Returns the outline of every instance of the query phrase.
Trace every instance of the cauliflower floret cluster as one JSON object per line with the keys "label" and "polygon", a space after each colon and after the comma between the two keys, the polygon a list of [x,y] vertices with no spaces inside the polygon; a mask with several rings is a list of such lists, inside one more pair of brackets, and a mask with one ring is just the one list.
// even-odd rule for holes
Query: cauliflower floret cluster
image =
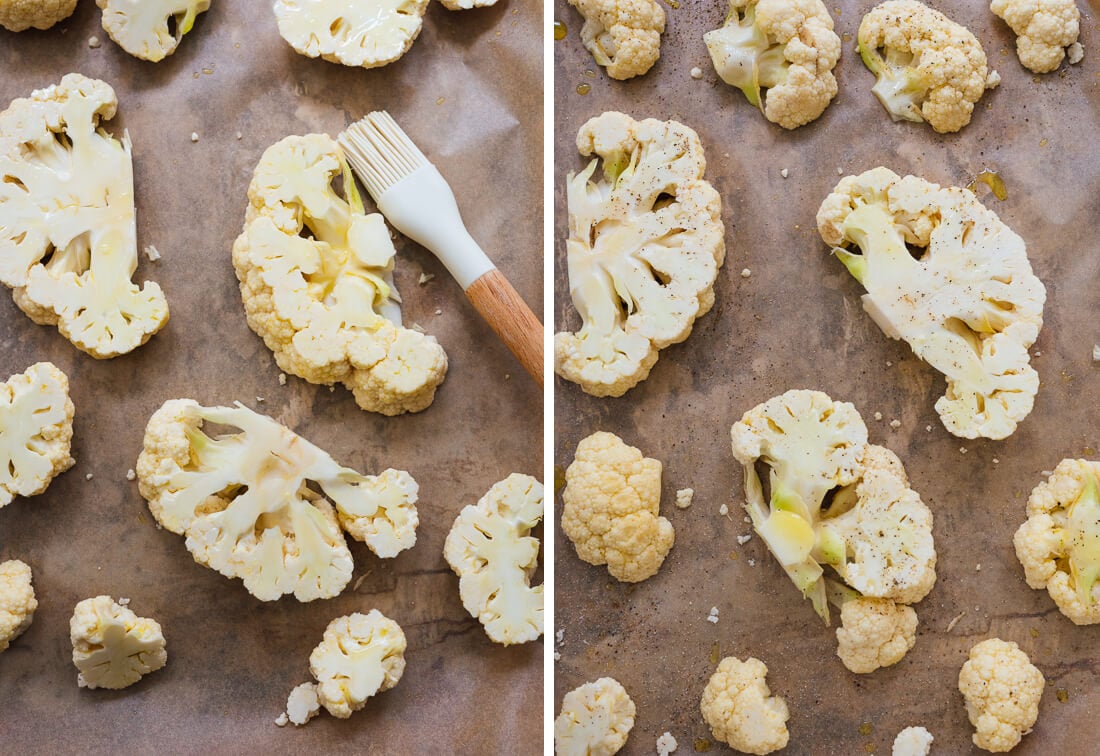
{"label": "cauliflower floret cluster", "polygon": [[915,644],[918,621],[916,612],[909,606],[886,599],[866,598],[855,598],[841,605],[841,625],[836,632],[838,643],[837,654],[847,669],[858,674],[868,674],[880,668],[897,664]]}
{"label": "cauliflower floret cluster", "polygon": [[578,333],[562,332],[555,336],[555,363],[558,374],[595,396],[620,396],[647,377],[663,347],[686,340],[696,319],[709,311],[714,302],[713,285],[726,253],[719,195],[703,177],[706,161],[696,132],[680,123],[650,119],[639,122],[619,112],[607,112],[586,122],[578,134],[577,145],[581,155],[602,157],[604,181],[591,181],[599,160],[594,158],[585,170],[566,179],[569,225],[567,252],[570,295],[583,323]]}
{"label": "cauliflower floret cluster", "polygon": [[[389,415],[426,410],[447,371],[447,356],[434,337],[401,326],[400,299],[391,279],[396,252],[381,214],[366,215],[353,175],[339,145],[325,134],[287,137],[266,150],[257,167],[249,189],[250,202],[243,230],[233,246],[233,259],[249,325],[273,352],[280,369],[316,384],[342,383],[352,391],[360,408]],[[347,201],[336,194],[330,185],[341,175]]]}
{"label": "cauliflower floret cluster", "polygon": [[958,686],[964,697],[970,722],[977,729],[972,739],[975,746],[991,752],[1008,752],[1018,745],[1024,734],[1029,732],[1037,719],[1040,699],[1045,685],[1044,675],[1030,661],[1027,655],[1015,643],[993,638],[977,644],[972,649],[960,672]]}
{"label": "cauliflower floret cluster", "polygon": [[559,756],[612,756],[624,746],[633,727],[636,710],[635,705],[623,686],[614,678],[604,677],[591,683],[587,683],[568,693],[563,698],[561,711],[554,724],[555,753]]}
{"label": "cauliflower floret cluster", "polygon": [[31,28],[46,30],[70,16],[74,12],[77,0],[0,0],[0,26],[12,32],[19,32]]}
{"label": "cauliflower floret cluster", "polygon": [[[889,338],[904,339],[920,358],[945,375],[948,390],[934,405],[948,431],[962,438],[1006,439],[1032,410],[1040,379],[1029,363],[1029,351],[1041,331],[1046,291],[1041,281],[1033,274],[1024,241],[967,189],[940,186],[914,176],[901,177],[881,166],[862,174],[843,178],[818,209],[817,224],[822,239],[867,292],[862,299],[864,308]],[[917,247],[919,259],[909,250]]]}
{"label": "cauliflower floret cluster", "polygon": [[131,144],[126,134],[120,143],[101,126],[115,115],[117,102],[113,89],[107,83],[70,73],[56,85],[33,92],[31,97],[16,99],[0,116],[0,281],[13,289],[14,302],[38,325],[55,325],[76,347],[101,360],[129,352],[143,344],[166,324],[169,316],[165,298],[158,284],[149,281],[141,289],[131,281],[138,263]]}
{"label": "cauliflower floret cluster", "polygon": [[102,26],[113,41],[129,54],[141,59],[158,63],[175,51],[184,35],[191,31],[198,15],[210,8],[210,0],[96,0],[97,6],[103,10]]}
{"label": "cauliflower floret cluster", "polygon": [[54,477],[69,469],[76,461],[70,456],[74,407],[69,395],[69,385],[66,375],[50,362],[41,362],[31,366],[24,373],[13,376],[0,385],[0,508],[10,503],[15,496],[32,496],[44,492]]}
{"label": "cauliflower floret cluster", "polygon": [[0,561],[0,652],[5,651],[11,643],[30,627],[38,605],[33,588],[31,567],[19,560]]}
{"label": "cauliflower floret cluster", "polygon": [[929,756],[934,738],[925,727],[917,726],[910,726],[899,732],[893,743],[891,756]]}
{"label": "cauliflower floret cluster", "polygon": [[1066,56],[1068,48],[1076,44],[1080,29],[1080,13],[1074,0],[992,0],[989,10],[1006,22],[1017,36],[1016,48],[1018,57],[1022,65],[1036,73],[1045,73],[1055,70]]}
{"label": "cauliflower floret cluster", "polygon": [[274,10],[280,35],[300,54],[313,58],[318,57],[348,66],[370,68],[384,66],[399,59],[410,49],[420,32],[429,0],[371,0],[367,2],[349,2],[345,0],[276,0]]}
{"label": "cauliflower floret cluster", "polygon": [[741,89],[750,103],[760,108],[768,120],[788,129],[793,129],[817,119],[839,90],[833,72],[841,53],[841,40],[834,32],[832,18],[822,0],[731,0],[729,13],[722,28],[705,33],[704,38],[717,74],[728,84]]}
{"label": "cauliflower floret cluster", "polygon": [[73,661],[78,670],[78,685],[89,689],[102,688],[115,690],[127,687],[137,682],[145,675],[163,668],[167,661],[166,642],[160,625],[154,620],[137,616],[131,609],[121,606],[108,596],[102,595],[79,602],[70,621]]}
{"label": "cauliflower floret cluster", "polygon": [[660,56],[661,35],[665,28],[665,13],[656,0],[568,0],[585,19],[581,32],[581,40],[599,66],[604,66],[609,77],[619,80],[624,80],[647,73]]}
{"label": "cauliflower floret cluster", "polygon": [[[271,419],[243,407],[204,407],[189,399],[167,401],[150,419],[136,469],[140,490],[157,522],[169,531],[186,536],[186,545],[196,561],[232,578],[241,578],[247,590],[262,601],[270,601],[292,592],[300,602],[339,595],[350,579],[354,565],[340,526],[381,558],[391,558],[416,543],[418,485],[407,472],[389,469],[378,476],[365,476],[336,462],[325,452]],[[212,438],[202,430],[203,421],[236,428],[240,431]],[[314,483],[324,495],[310,487]]]}
{"label": "cauliflower floret cluster", "polygon": [[761,756],[786,747],[789,737],[786,725],[789,715],[787,705],[781,697],[772,695],[766,681],[767,667],[762,661],[752,658],[742,661],[735,657],[726,657],[721,662],[704,689],[701,701],[702,714],[716,739],[729,745],[738,751]]}
{"label": "cauliflower floret cluster", "polygon": [[577,448],[574,460],[567,468],[561,522],[564,533],[572,542],[580,559],[594,565],[607,564],[609,573],[622,582],[639,582],[656,574],[674,543],[674,528],[667,519],[659,515],[662,465],[658,460],[644,457],[638,449],[627,445],[616,435],[606,432],[597,432],[581,441]]}

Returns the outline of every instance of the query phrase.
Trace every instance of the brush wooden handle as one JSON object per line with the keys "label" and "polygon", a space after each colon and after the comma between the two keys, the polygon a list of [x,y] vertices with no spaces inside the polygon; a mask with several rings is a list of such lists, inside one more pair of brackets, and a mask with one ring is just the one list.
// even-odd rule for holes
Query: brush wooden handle
{"label": "brush wooden handle", "polygon": [[541,323],[506,278],[499,270],[493,269],[476,279],[465,292],[474,307],[516,357],[523,367],[541,387],[543,383],[544,330]]}

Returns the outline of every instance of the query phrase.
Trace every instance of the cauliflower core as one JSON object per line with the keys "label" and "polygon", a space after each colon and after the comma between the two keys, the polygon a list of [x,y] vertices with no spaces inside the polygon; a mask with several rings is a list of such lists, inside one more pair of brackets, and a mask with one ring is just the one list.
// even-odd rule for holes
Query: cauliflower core
{"label": "cauliflower core", "polygon": [[604,67],[609,77],[622,80],[645,74],[660,57],[660,36],[665,28],[665,13],[656,0],[568,0],[585,19],[580,38],[597,64]]}
{"label": "cauliflower core", "polygon": [[70,453],[74,407],[69,395],[69,385],[66,375],[50,362],[40,362],[0,384],[0,508],[10,503],[15,496],[32,496],[44,492],[54,477],[69,469],[75,462]]}
{"label": "cauliflower core", "polygon": [[857,598],[843,603],[841,610],[841,626],[836,632],[838,643],[837,654],[848,669],[854,673],[865,674],[899,662],[915,644],[918,620],[916,613],[911,607],[886,599]]}
{"label": "cauliflower core", "polygon": [[275,0],[274,9],[280,35],[300,54],[313,58],[319,57],[339,64],[369,68],[380,67],[397,60],[408,51],[420,32],[428,0],[360,0],[356,2],[345,0]]}
{"label": "cauliflower core", "polygon": [[19,32],[31,28],[46,30],[70,16],[74,12],[77,0],[0,0],[0,26],[12,32]]}
{"label": "cauliflower core", "polygon": [[1032,409],[1040,377],[1029,364],[1028,348],[1035,342],[1042,326],[1046,289],[1032,271],[1024,242],[967,189],[939,186],[916,176],[900,177],[883,167],[843,178],[818,209],[817,224],[822,239],[866,290],[862,305],[888,337],[906,340],[917,356],[945,375],[948,390],[934,405],[948,431],[959,437],[1001,439],[1008,437]]}
{"label": "cauliflower core", "polygon": [[735,657],[726,657],[721,662],[704,689],[701,701],[701,712],[716,739],[729,745],[738,751],[761,756],[786,747],[789,737],[786,725],[789,715],[785,700],[772,695],[766,682],[767,666],[760,660],[753,658],[743,661]]}
{"label": "cauliflower core", "polygon": [[31,567],[19,560],[0,561],[0,652],[5,651],[13,641],[29,628],[38,605],[33,588]]}
{"label": "cauliflower core", "polygon": [[1074,0],[992,0],[990,10],[1005,21],[1017,36],[1016,51],[1021,64],[1036,73],[1046,73],[1057,69],[1067,54],[1067,49],[1077,42],[1080,29],[1080,13]]}
{"label": "cauliflower core", "polygon": [[[233,246],[233,259],[249,324],[273,352],[280,369],[316,384],[344,383],[363,409],[389,415],[420,411],[432,404],[437,386],[443,381],[447,367],[446,354],[433,337],[401,326],[399,297],[392,283],[395,249],[381,214],[365,215],[352,172],[337,143],[326,135],[288,136],[265,151],[248,190],[250,202],[243,230]],[[335,193],[331,182],[342,176],[346,201]]]}
{"label": "cauliflower core", "polygon": [[158,62],[174,52],[182,39],[191,30],[198,15],[210,8],[210,0],[96,0],[97,6],[103,10],[102,25],[109,37],[128,53],[138,58],[153,62]]}
{"label": "cauliflower core", "polygon": [[558,374],[595,396],[619,396],[646,378],[657,360],[659,349],[686,340],[696,319],[709,311],[714,302],[713,284],[726,252],[719,194],[702,178],[707,164],[697,134],[681,123],[649,119],[639,122],[619,112],[609,112],[588,121],[579,132],[577,143],[581,155],[596,155],[603,160],[604,181],[591,182],[599,160],[594,158],[584,172],[567,177],[569,228],[567,252],[570,295],[583,323],[579,333],[559,332],[555,338],[555,363]]}
{"label": "cauliflower core", "polygon": [[833,21],[824,3],[819,0],[731,0],[729,13],[722,28],[706,33],[703,37],[717,73],[727,84],[741,89],[750,103],[760,108],[768,120],[789,129],[794,129],[818,118],[839,90],[832,71],[841,55],[841,40],[833,31]]}
{"label": "cauliflower core", "polygon": [[645,458],[637,448],[629,446],[613,433],[597,432],[581,441],[577,448],[574,460],[566,470],[561,523],[564,533],[572,542],[580,559],[594,565],[607,564],[611,575],[622,582],[639,582],[656,574],[674,543],[674,528],[667,519],[659,515],[662,464],[655,459]]}
{"label": "cauliflower core", "polygon": [[394,687],[400,680],[405,668],[406,637],[399,625],[376,610],[372,610],[367,614],[356,613],[333,620],[326,629],[322,641],[313,651],[310,657],[310,671],[318,682],[316,686],[317,700],[330,714],[338,718],[346,719],[355,711],[362,709],[370,697]]}
{"label": "cauliflower core", "polygon": [[122,689],[136,683],[145,675],[164,667],[167,661],[166,644],[160,625],[154,620],[137,616],[133,611],[118,604],[109,597],[102,595],[79,602],[70,621],[73,661],[79,671],[78,686],[90,688]]}
{"label": "cauliflower core", "polygon": [[117,102],[113,89],[107,83],[68,73],[59,84],[33,92],[29,99],[16,99],[0,116],[0,281],[13,289],[14,302],[38,325],[55,325],[76,347],[97,358],[110,358],[134,350],[163,327],[169,317],[166,299],[157,283],[147,282],[142,290],[130,280],[138,265],[131,144],[127,134],[120,143],[100,126],[115,115]]}
{"label": "cauliflower core", "polygon": [[454,572],[460,577],[460,596],[467,611],[482,623],[489,638],[504,645],[523,643],[537,639],[543,632],[543,586],[532,587],[529,582],[538,565],[539,541],[529,534],[543,517],[543,486],[531,476],[514,474],[494,485],[476,505],[464,507],[452,526],[444,545],[444,556]]}
{"label": "cauliflower core", "polygon": [[[168,401],[150,418],[136,469],[140,490],[156,520],[169,531],[186,536],[186,545],[196,561],[232,578],[241,578],[247,590],[262,601],[271,601],[291,592],[302,602],[339,595],[350,579],[354,565],[340,526],[380,557],[388,559],[415,545],[417,485],[408,473],[390,469],[377,476],[365,476],[336,463],[328,454],[274,421],[242,406],[205,408],[188,399]],[[237,433],[211,437],[202,430],[203,421],[239,429]]]}
{"label": "cauliflower core", "polygon": [[610,756],[616,753],[624,746],[633,727],[636,710],[635,705],[621,684],[613,678],[603,677],[591,683],[587,683],[568,693],[563,698],[561,711],[554,724],[555,753],[559,756]]}
{"label": "cauliflower core", "polygon": [[1040,699],[1046,682],[1040,670],[1030,663],[1028,656],[1014,643],[995,638],[981,642],[973,647],[959,674],[959,690],[964,696],[970,722],[977,729],[972,739],[975,746],[991,752],[1008,752],[1016,746],[1037,720]]}

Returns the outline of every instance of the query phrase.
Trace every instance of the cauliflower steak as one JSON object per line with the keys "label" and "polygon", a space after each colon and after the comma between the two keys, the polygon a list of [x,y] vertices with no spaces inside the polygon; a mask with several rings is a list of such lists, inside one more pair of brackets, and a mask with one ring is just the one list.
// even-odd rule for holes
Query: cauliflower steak
{"label": "cauliflower steak", "polygon": [[320,57],[328,61],[354,67],[372,68],[386,65],[402,57],[410,48],[420,32],[429,0],[359,0],[353,3],[346,0],[275,0],[274,10],[280,35],[300,54],[313,58]]}
{"label": "cauliflower steak", "polygon": [[132,56],[152,62],[159,62],[174,52],[184,36],[191,31],[198,15],[209,9],[211,0],[96,0],[97,5],[103,10],[102,25],[112,40]]}
{"label": "cauliflower steak", "polygon": [[35,363],[23,373],[13,376],[0,385],[0,509],[10,503],[15,496],[32,496],[44,492],[54,477],[69,469],[75,462],[70,453],[73,430],[74,406],[69,396],[69,385],[66,375],[50,362]]}

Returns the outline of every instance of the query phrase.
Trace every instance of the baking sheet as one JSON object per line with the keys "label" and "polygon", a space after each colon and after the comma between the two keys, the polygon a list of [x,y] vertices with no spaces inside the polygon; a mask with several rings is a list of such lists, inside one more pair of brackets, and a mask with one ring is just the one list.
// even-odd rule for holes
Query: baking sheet
{"label": "baking sheet", "polygon": [[[935,735],[934,754],[976,752],[956,678],[971,645],[993,636],[1018,642],[1049,680],[1036,726],[1015,753],[1096,754],[1100,725],[1100,627],[1076,627],[1058,612],[1046,592],[1028,589],[1011,543],[1030,491],[1063,457],[1098,458],[1100,370],[1091,360],[1092,345],[1100,341],[1095,283],[1100,272],[1095,226],[1100,213],[1100,161],[1094,148],[1100,131],[1100,55],[1097,6],[1081,2],[1084,63],[1038,78],[1018,65],[1011,33],[981,2],[933,3],[975,32],[1004,83],[981,100],[972,123],[958,134],[941,137],[925,126],[893,124],[869,90],[875,79],[860,63],[854,40],[859,21],[875,2],[829,1],[845,46],[837,72],[840,94],[819,120],[792,133],[768,122],[714,73],[701,35],[724,21],[726,3],[686,0],[670,11],[659,62],[647,76],[624,83],[608,80],[580,44],[581,17],[562,0],[554,8],[569,32],[556,46],[556,331],[579,322],[569,302],[564,262],[564,174],[585,166],[573,144],[584,120],[605,110],[682,121],[698,131],[707,153],[707,175],[722,195],[728,257],[716,284],[716,304],[685,343],[664,350],[649,379],[619,399],[593,399],[562,379],[557,380],[555,465],[566,467],[579,440],[597,430],[612,431],[664,463],[662,512],[676,527],[676,543],[658,575],[636,586],[620,585],[601,568],[581,563],[557,526],[556,622],[566,632],[556,667],[555,711],[566,691],[605,674],[622,682],[637,704],[637,720],[623,754],[653,753],[656,736],[670,730],[683,752],[718,747],[698,710],[701,692],[714,668],[710,654],[756,656],[769,664],[769,686],[789,702],[790,754],[888,753],[895,734],[908,725],[924,725]],[[945,382],[902,343],[887,339],[859,306],[860,288],[820,241],[813,222],[818,206],[840,176],[880,165],[961,186],[987,167],[1000,171],[1009,190],[1007,201],[983,198],[1027,242],[1034,270],[1047,286],[1045,326],[1031,352],[1042,382],[1034,410],[1009,440],[963,441],[946,433],[933,409]],[[743,518],[742,474],[729,449],[729,427],[754,405],[791,388],[814,388],[856,405],[869,427],[870,439],[899,453],[915,488],[934,512],[939,581],[918,609],[918,643],[898,665],[863,676],[850,675],[835,655],[836,642],[756,537],[741,547],[735,537],[752,531]],[[673,507],[675,490],[693,486],[696,503],[684,512]],[[721,612],[717,625],[704,620],[713,605]],[[688,74],[697,65],[704,73],[698,82]],[[966,612],[949,634],[947,624]]]}
{"label": "baking sheet", "polygon": [[[435,257],[399,238],[396,277],[407,323],[419,323],[446,347],[451,369],[430,410],[391,419],[360,411],[347,390],[314,386],[290,375],[282,387],[272,355],[247,327],[229,252],[243,222],[248,181],[264,149],[285,135],[337,131],[372,109],[387,108],[450,181],[471,231],[536,312],[541,311],[542,81],[542,10],[536,3],[502,0],[496,7],[453,14],[432,2],[419,39],[402,61],[366,72],[299,56],[279,38],[269,3],[217,0],[171,58],[154,65],[131,58],[105,37],[94,2],[82,0],[75,16],[47,33],[0,34],[0,107],[74,70],[109,81],[119,94],[119,114],[107,128],[133,136],[140,245],[155,244],[164,257],[156,264],[142,259],[136,278],[158,280],[170,301],[171,321],[161,333],[131,355],[100,363],[74,349],[55,329],[36,326],[6,296],[0,297],[0,380],[38,360],[52,360],[70,376],[76,412],[73,452],[78,464],[41,495],[0,509],[0,559],[19,557],[32,565],[40,606],[31,629],[0,657],[0,751],[7,753],[174,752],[541,753],[542,641],[508,649],[492,644],[459,602],[458,581],[441,557],[444,539],[457,512],[513,471],[541,476],[541,392],[480,320]],[[349,538],[356,572],[345,594],[329,601],[259,603],[236,582],[194,563],[180,536],[157,530],[127,470],[135,465],[147,419],[163,401],[180,396],[215,405],[238,401],[276,418],[356,470],[376,473],[389,466],[409,470],[420,484],[420,524],[417,546],[391,562],[378,559]],[[292,687],[309,679],[308,657],[330,619],[372,607],[399,621],[409,639],[403,680],[345,722],[324,715],[300,730],[273,725]],[[72,661],[67,622],[77,600],[103,593],[129,598],[136,613],[158,619],[168,640],[169,666],[123,692],[79,690]],[[87,47],[92,34],[103,42],[98,50]],[[422,271],[436,277],[420,287]]]}

